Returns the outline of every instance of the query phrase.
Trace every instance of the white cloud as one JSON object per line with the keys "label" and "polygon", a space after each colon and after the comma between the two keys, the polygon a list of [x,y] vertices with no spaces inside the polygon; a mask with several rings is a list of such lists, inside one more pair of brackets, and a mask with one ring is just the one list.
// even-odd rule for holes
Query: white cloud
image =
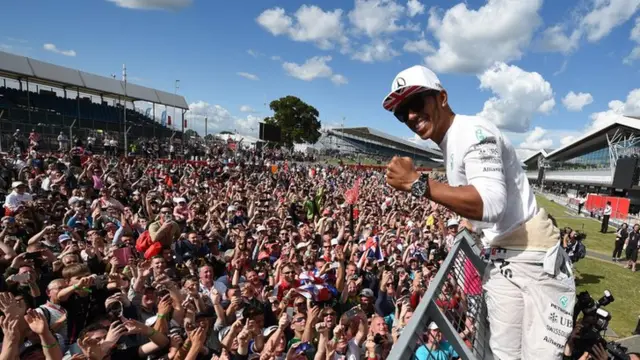
{"label": "white cloud", "polygon": [[523,142],[518,147],[522,149],[533,150],[539,150],[549,148],[553,145],[553,140],[548,137],[548,131],[538,126],[536,126],[527,136]]}
{"label": "white cloud", "polygon": [[587,132],[597,129],[599,129],[609,125],[615,121],[624,117],[624,115],[640,116],[640,88],[631,91],[628,95],[625,102],[618,100],[609,101],[608,110],[594,113],[590,116],[591,122],[587,128]]}
{"label": "white cloud", "polygon": [[250,113],[254,113],[255,111],[251,106],[247,105],[243,105],[240,107],[240,111],[243,112]]}
{"label": "white cloud", "polygon": [[355,0],[354,9],[348,15],[350,21],[354,27],[355,31],[365,34],[371,38],[375,38],[382,34],[393,33],[403,29],[398,23],[403,16],[404,12],[404,7],[393,0]]}
{"label": "white cloud", "polygon": [[58,49],[55,44],[47,43],[48,44],[44,44],[43,48],[48,51],[58,54],[64,55],[65,56],[74,57],[78,54],[73,50],[66,50]]}
{"label": "white cloud", "polygon": [[415,144],[422,147],[426,148],[439,149],[438,145],[436,143],[429,139],[430,140],[424,140],[421,138],[416,134],[414,134],[414,135],[408,138],[406,138],[406,140]]}
{"label": "white cloud", "polygon": [[[552,52],[559,52],[567,54],[577,49],[580,39],[584,37],[590,42],[594,43],[609,35],[612,30],[628,21],[637,11],[640,5],[640,0],[591,0],[589,4],[590,6],[578,8],[575,12],[574,20],[575,24],[570,36],[565,35],[566,25],[555,25],[550,27],[543,32],[543,36],[540,42],[541,50]],[[640,49],[632,56],[640,57]]]}
{"label": "white cloud", "polygon": [[277,7],[263,11],[256,19],[259,24],[275,36],[285,35],[289,36],[292,40],[302,42],[312,42],[322,49],[330,49],[339,44],[346,48],[348,40],[344,33],[343,20],[342,22],[343,12],[340,8],[332,11],[325,11],[314,5],[302,5],[292,16],[287,15],[284,9]]}
{"label": "white cloud", "polygon": [[276,61],[280,61],[282,60],[280,56],[274,55],[275,56],[271,56],[271,60]]}
{"label": "white cloud", "polygon": [[153,10],[178,10],[189,6],[192,4],[192,0],[106,0],[114,3],[120,7],[132,9]]}
{"label": "white cloud", "polygon": [[591,104],[593,101],[593,96],[589,93],[577,93],[570,91],[562,100],[563,105],[570,111],[581,111],[585,106]]}
{"label": "white cloud", "polygon": [[236,131],[241,134],[257,137],[259,127],[258,123],[263,119],[253,115],[248,115],[245,117],[238,117],[233,115],[225,108],[219,105],[213,105],[203,101],[197,101],[189,105],[189,111],[185,114],[188,121],[188,128],[195,130],[200,134],[204,136],[205,122],[204,118],[207,118],[207,123],[208,133],[216,133],[222,131]]}
{"label": "white cloud", "polygon": [[574,142],[577,138],[577,136],[570,135],[568,136],[562,137],[560,141],[560,145],[564,147]]}
{"label": "white cloud", "polygon": [[569,54],[578,48],[581,33],[578,31],[573,31],[569,37],[564,32],[563,25],[556,25],[548,28],[543,32],[537,44],[539,49],[542,51],[551,52],[560,52],[558,53]]}
{"label": "white cloud", "polygon": [[371,63],[377,61],[387,61],[399,55],[399,52],[394,49],[393,48],[390,40],[373,40],[371,43],[363,45],[357,52],[353,53],[352,58],[353,59],[368,63]]}
{"label": "white cloud", "polygon": [[410,52],[425,55],[435,52],[434,47],[425,39],[423,38],[418,40],[412,41],[406,41],[403,47],[403,51]]}
{"label": "white cloud", "polygon": [[409,0],[407,4],[407,8],[408,16],[411,17],[415,17],[416,15],[423,14],[425,10],[425,6],[418,0]]}
{"label": "white cloud", "polygon": [[490,0],[477,10],[468,9],[466,3],[460,3],[443,13],[435,9],[431,9],[428,23],[428,27],[438,41],[438,49],[436,53],[426,57],[427,64],[435,70],[443,72],[455,72],[478,73],[483,71],[496,62],[504,62],[519,59],[530,42],[533,34],[540,24],[541,19],[538,13],[542,4],[542,0]]}
{"label": "white cloud", "polygon": [[348,79],[344,76],[340,74],[335,74],[331,76],[331,80],[334,84],[339,85],[343,85],[348,84]]}
{"label": "white cloud", "polygon": [[482,116],[493,122],[498,126],[504,129],[516,132],[525,132],[529,127],[532,117],[539,113],[545,114],[550,112],[555,105],[554,95],[551,85],[538,72],[528,72],[514,65],[508,65],[504,63],[497,63],[478,77],[480,81],[480,88],[489,90],[495,95],[485,102],[483,109],[478,115]]}
{"label": "white cloud", "polygon": [[332,69],[327,63],[332,60],[331,56],[315,56],[305,61],[302,65],[291,62],[283,62],[283,69],[291,76],[304,81],[311,81],[318,78],[329,78],[335,85],[347,84],[347,78],[339,74],[334,74]]}
{"label": "white cloud", "polygon": [[632,63],[636,60],[640,58],[640,16],[635,21],[635,25],[632,30],[630,34],[630,40],[636,43],[635,47],[632,50],[623,60],[623,63],[630,65]]}
{"label": "white cloud", "polygon": [[593,9],[583,17],[580,23],[580,27],[585,33],[588,41],[592,42],[596,42],[608,35],[614,28],[624,23],[630,19],[638,9],[640,5],[640,1],[636,0],[593,0]]}
{"label": "white cloud", "polygon": [[258,52],[254,50],[250,49],[248,49],[247,52],[249,55],[255,58],[259,57],[261,54]]}
{"label": "white cloud", "polygon": [[237,72],[236,74],[247,79],[255,81],[259,80],[259,77],[256,75],[250,73],[244,72]]}

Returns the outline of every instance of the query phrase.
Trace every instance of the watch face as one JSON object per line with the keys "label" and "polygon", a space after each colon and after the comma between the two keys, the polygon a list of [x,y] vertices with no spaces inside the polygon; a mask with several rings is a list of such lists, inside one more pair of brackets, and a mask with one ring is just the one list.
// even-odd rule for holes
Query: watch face
{"label": "watch face", "polygon": [[419,179],[419,180],[412,184],[411,191],[412,195],[416,197],[423,197],[426,191],[426,184],[423,179]]}

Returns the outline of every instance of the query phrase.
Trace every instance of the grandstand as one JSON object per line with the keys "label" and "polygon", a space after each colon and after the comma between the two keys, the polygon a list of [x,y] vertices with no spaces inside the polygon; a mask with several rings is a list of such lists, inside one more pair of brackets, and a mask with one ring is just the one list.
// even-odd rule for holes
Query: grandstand
{"label": "grandstand", "polygon": [[364,158],[370,159],[378,163],[384,163],[389,159],[395,155],[411,157],[417,165],[426,167],[435,168],[442,166],[442,154],[440,150],[418,146],[414,143],[382,132],[368,127],[354,127],[350,128],[336,128],[324,130],[322,135],[315,148],[323,154],[331,156],[337,156],[350,158],[355,161],[360,161]]}
{"label": "grandstand", "polygon": [[[573,142],[555,150],[542,150],[524,160],[527,174],[530,182],[556,192],[563,192],[572,191],[630,197],[632,205],[640,205],[640,184],[638,178],[638,168],[640,162],[635,161],[640,155],[640,122],[636,117],[627,116],[621,118],[607,126],[587,133]],[[631,186],[614,186],[618,165],[622,166],[619,175],[632,174]],[[632,161],[620,161],[628,158]]]}
{"label": "grandstand", "polygon": [[188,109],[188,105],[184,97],[122,81],[60,66],[0,51],[0,132],[5,140],[18,129],[27,134],[33,129],[41,134],[43,148],[51,148],[56,142],[56,138],[59,133],[72,134],[84,141],[89,134],[98,138],[96,144],[101,144],[101,137],[106,135],[117,138],[122,149],[124,144],[124,108],[122,102],[128,105],[126,112],[129,142],[133,143],[137,138],[148,137],[168,138],[175,135],[175,131],[158,123],[149,115],[138,112],[132,104],[137,100],[152,103],[154,115],[156,106],[171,107],[182,110],[181,120]]}

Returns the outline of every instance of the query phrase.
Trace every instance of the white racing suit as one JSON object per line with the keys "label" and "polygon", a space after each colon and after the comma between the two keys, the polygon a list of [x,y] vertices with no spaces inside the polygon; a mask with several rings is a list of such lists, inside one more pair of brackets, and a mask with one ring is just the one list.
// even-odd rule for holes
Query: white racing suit
{"label": "white racing suit", "polygon": [[504,360],[561,359],[564,347],[573,327],[572,319],[575,300],[575,284],[568,257],[560,245],[559,231],[552,223],[544,209],[540,209],[537,215],[508,235],[493,242],[488,256],[491,260],[483,280],[483,286],[488,313],[490,332],[490,346],[495,359]]}

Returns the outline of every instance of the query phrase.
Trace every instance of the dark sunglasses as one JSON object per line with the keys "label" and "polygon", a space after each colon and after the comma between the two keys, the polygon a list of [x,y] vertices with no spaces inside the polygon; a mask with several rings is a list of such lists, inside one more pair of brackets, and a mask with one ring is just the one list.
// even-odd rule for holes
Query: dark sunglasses
{"label": "dark sunglasses", "polygon": [[394,114],[400,122],[405,123],[408,121],[409,112],[413,112],[416,113],[422,111],[424,108],[425,103],[425,99],[431,96],[435,96],[439,93],[436,91],[422,91],[422,92],[414,94],[410,96],[395,109]]}

